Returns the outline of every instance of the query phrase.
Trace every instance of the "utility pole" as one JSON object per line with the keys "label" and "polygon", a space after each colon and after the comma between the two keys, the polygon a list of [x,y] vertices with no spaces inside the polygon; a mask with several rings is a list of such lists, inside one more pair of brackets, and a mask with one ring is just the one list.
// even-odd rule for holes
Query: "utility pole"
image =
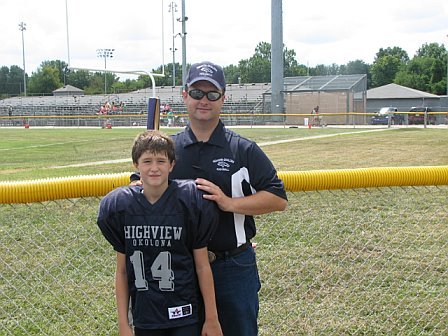
{"label": "utility pole", "polygon": [[169,6],[169,10],[172,14],[172,48],[169,49],[172,51],[172,72],[173,82],[172,86],[175,87],[176,85],[176,80],[175,82],[176,77],[175,62],[175,51],[177,50],[175,47],[175,37],[179,34],[175,34],[174,23],[175,21],[174,16],[176,11],[177,13],[177,5],[175,2],[171,2]]}
{"label": "utility pole", "polygon": [[182,87],[184,90],[186,83],[186,73],[187,75],[186,68],[186,22],[189,18],[185,16],[185,0],[182,0],[182,16],[181,20],[182,24],[182,36],[181,34],[182,40]]}
{"label": "utility pole", "polygon": [[22,22],[19,25],[19,29],[22,33],[22,42],[23,60],[23,73],[24,91],[24,95],[26,98],[27,94],[26,78],[25,61],[25,53],[24,36],[24,32],[26,29],[26,23]]}
{"label": "utility pole", "polygon": [[[282,0],[271,0],[271,74],[271,113],[276,114],[283,113],[284,103],[283,93],[284,87],[284,73],[283,50],[283,43]],[[273,120],[281,120],[281,117],[274,117]]]}

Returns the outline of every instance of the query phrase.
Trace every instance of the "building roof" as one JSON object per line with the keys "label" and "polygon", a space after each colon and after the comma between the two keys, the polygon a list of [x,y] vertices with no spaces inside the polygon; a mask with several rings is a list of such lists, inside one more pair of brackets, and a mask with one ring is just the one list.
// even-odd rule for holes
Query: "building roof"
{"label": "building roof", "polygon": [[364,91],[366,86],[361,83],[366,80],[366,74],[355,74],[353,75],[340,75],[318,76],[304,76],[288,77],[284,78],[285,87],[285,91],[337,91],[358,89],[354,91]]}
{"label": "building roof", "polygon": [[55,93],[68,93],[66,92],[75,93],[73,92],[80,93],[84,93],[84,91],[83,90],[73,86],[69,85],[66,85],[62,87],[53,91],[53,95]]}
{"label": "building roof", "polygon": [[439,96],[425,92],[403,86],[396,84],[392,83],[386,85],[371,89],[367,91],[367,99],[400,99],[427,98],[440,98]]}

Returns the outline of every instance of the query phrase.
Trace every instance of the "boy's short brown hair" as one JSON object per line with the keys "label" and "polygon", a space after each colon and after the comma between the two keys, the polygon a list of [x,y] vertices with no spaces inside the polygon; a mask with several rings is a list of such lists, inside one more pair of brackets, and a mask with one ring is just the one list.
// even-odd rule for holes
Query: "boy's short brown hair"
{"label": "boy's short brown hair", "polygon": [[136,136],[132,149],[132,159],[134,164],[137,164],[139,159],[142,155],[144,153],[148,151],[153,154],[160,153],[165,153],[171,164],[175,160],[175,156],[174,143],[171,137],[166,135],[160,131],[154,130],[148,130]]}

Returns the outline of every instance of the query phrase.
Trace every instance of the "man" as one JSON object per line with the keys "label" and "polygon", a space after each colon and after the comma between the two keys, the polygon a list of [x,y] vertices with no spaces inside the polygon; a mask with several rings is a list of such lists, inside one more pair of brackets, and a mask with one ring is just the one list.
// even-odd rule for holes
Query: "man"
{"label": "man", "polygon": [[215,201],[221,211],[218,228],[208,245],[215,286],[218,314],[223,333],[227,336],[252,336],[258,334],[257,320],[258,314],[258,293],[260,286],[254,250],[250,241],[256,234],[254,215],[285,210],[287,203],[287,199],[283,184],[271,162],[257,144],[227,129],[219,119],[225,96],[225,77],[221,67],[210,62],[192,64],[187,78],[185,90],[182,94],[189,116],[189,123],[183,132],[173,136],[176,150],[176,164],[169,177],[175,179],[195,179],[199,188],[209,194],[203,197]]}

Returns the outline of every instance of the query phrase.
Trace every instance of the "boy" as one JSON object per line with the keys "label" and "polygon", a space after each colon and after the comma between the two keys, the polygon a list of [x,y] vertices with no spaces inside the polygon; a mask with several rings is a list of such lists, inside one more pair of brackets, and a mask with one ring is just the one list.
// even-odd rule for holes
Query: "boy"
{"label": "boy", "polygon": [[[132,158],[135,168],[140,172],[142,186],[123,187],[113,190],[101,201],[98,219],[98,224],[104,236],[117,252],[116,285],[116,296],[119,330],[121,336],[134,335],[128,319],[129,302],[136,336],[157,335],[169,336],[194,335],[203,335],[222,335],[217,313],[212,275],[208,257],[207,245],[218,223],[218,212],[214,202],[205,200],[193,181],[185,180],[168,180],[168,176],[175,164],[174,144],[171,138],[157,131],[146,131],[136,137],[132,150]],[[200,311],[202,302],[199,289],[201,293],[205,310],[205,321],[202,329],[199,324],[201,320]]]}

